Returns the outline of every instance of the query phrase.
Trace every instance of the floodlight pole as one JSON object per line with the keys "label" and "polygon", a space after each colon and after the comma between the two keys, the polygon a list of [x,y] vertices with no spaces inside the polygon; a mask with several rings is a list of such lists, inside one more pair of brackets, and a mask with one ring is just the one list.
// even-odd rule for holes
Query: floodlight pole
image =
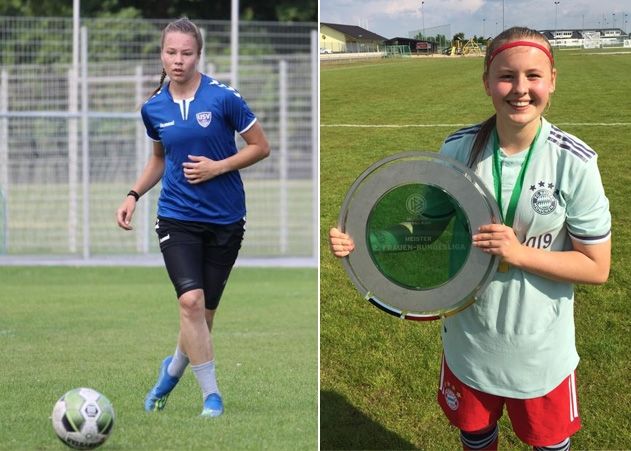
{"label": "floodlight pole", "polygon": [[555,7],[555,21],[554,26],[556,32],[557,27],[558,13],[558,6],[560,2],[561,1],[554,1]]}
{"label": "floodlight pole", "polygon": [[426,1],[422,1],[421,3],[421,7],[422,25],[422,38],[423,40],[427,40],[425,36],[425,32],[424,17],[424,11],[423,6],[425,2]]}
{"label": "floodlight pole", "polygon": [[[68,144],[68,248],[71,253],[75,253],[77,249],[78,213],[78,174],[79,170],[78,163],[78,135],[79,125],[78,120],[73,118],[68,120],[67,130]],[[69,112],[74,113],[78,112],[79,71],[80,61],[80,0],[73,0],[73,23],[72,46],[72,64],[69,71],[68,82],[68,94],[69,98],[68,107]]]}
{"label": "floodlight pole", "polygon": [[73,30],[72,53],[72,65],[74,70],[78,67],[79,59],[79,40],[80,8],[80,0],[73,0]]}
{"label": "floodlight pole", "polygon": [[90,256],[90,174],[89,145],[89,128],[88,112],[89,108],[88,85],[88,34],[87,29],[84,25],[81,29],[80,51],[81,55],[80,61],[81,63],[80,79],[81,78],[81,133],[82,151],[82,205],[83,227],[83,258],[87,260]]}
{"label": "floodlight pole", "polygon": [[239,0],[232,0],[231,3],[231,75],[231,86],[238,90],[238,75],[239,53],[238,33],[239,29]]}
{"label": "floodlight pole", "polygon": [[502,31],[504,31],[505,27],[505,13],[504,4],[504,0],[502,0]]}

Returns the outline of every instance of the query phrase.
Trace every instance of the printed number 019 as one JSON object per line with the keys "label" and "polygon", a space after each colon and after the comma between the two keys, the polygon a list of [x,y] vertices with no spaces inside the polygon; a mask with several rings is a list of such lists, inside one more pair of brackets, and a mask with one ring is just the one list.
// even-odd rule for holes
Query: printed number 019
{"label": "printed number 019", "polygon": [[545,234],[528,238],[525,243],[525,245],[534,248],[544,249],[548,248],[551,244],[552,240],[552,236],[549,232]]}

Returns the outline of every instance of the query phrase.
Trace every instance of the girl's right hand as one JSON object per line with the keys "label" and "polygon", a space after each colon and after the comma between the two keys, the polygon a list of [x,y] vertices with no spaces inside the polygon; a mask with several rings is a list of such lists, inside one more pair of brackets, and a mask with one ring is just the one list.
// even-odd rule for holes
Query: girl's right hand
{"label": "girl's right hand", "polygon": [[131,221],[136,205],[136,201],[133,197],[128,195],[124,200],[121,205],[118,209],[116,213],[117,224],[121,228],[125,230],[132,230]]}
{"label": "girl's right hand", "polygon": [[354,242],[350,236],[342,232],[336,228],[331,228],[329,232],[329,242],[331,250],[336,257],[340,258],[344,257],[348,255],[353,251],[355,246]]}

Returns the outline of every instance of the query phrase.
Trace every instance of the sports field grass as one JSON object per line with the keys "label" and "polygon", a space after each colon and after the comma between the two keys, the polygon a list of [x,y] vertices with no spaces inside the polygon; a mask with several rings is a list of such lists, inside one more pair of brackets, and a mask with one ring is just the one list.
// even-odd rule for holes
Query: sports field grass
{"label": "sports field grass", "polygon": [[164,268],[0,267],[0,449],[65,449],[54,433],[49,418],[55,401],[70,388],[85,386],[99,390],[112,401],[116,414],[113,434],[101,449],[144,450],[220,449],[314,450],[317,446],[317,273],[315,269],[281,269],[235,268],[228,284],[216,319],[214,331],[218,380],[225,402],[225,414],[219,418],[205,419],[197,417],[201,411],[201,393],[192,372],[188,369],[162,412],[147,415],[143,409],[144,396],[154,383],[161,360],[173,351],[177,337],[178,321],[177,302]]}
{"label": "sports field grass", "polygon": [[[492,115],[492,106],[481,85],[482,58],[436,58],[321,66],[321,270],[320,305],[321,449],[459,449],[458,431],[449,426],[436,402],[441,348],[438,323],[405,322],[385,314],[363,300],[353,288],[340,263],[328,252],[327,230],[335,224],[346,190],[363,170],[378,159],[403,150],[438,150],[445,137],[462,126],[477,123]],[[631,449],[631,357],[631,308],[630,297],[631,219],[628,204],[631,193],[631,100],[629,92],[631,53],[603,55],[578,52],[556,52],[558,67],[557,89],[547,118],[564,130],[580,137],[598,152],[600,169],[613,216],[613,261],[609,281],[603,286],[578,286],[576,290],[576,342],[582,359],[578,369],[579,410],[584,428],[574,436],[574,449]],[[504,417],[500,423],[501,449],[528,449],[513,433]]]}

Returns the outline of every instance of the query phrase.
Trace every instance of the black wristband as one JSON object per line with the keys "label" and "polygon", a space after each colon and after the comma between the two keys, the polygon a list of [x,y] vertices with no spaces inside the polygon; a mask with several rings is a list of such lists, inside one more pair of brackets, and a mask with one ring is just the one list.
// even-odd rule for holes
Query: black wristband
{"label": "black wristband", "polygon": [[139,200],[140,196],[136,191],[132,190],[130,190],[127,195],[128,196],[133,196],[137,202]]}

